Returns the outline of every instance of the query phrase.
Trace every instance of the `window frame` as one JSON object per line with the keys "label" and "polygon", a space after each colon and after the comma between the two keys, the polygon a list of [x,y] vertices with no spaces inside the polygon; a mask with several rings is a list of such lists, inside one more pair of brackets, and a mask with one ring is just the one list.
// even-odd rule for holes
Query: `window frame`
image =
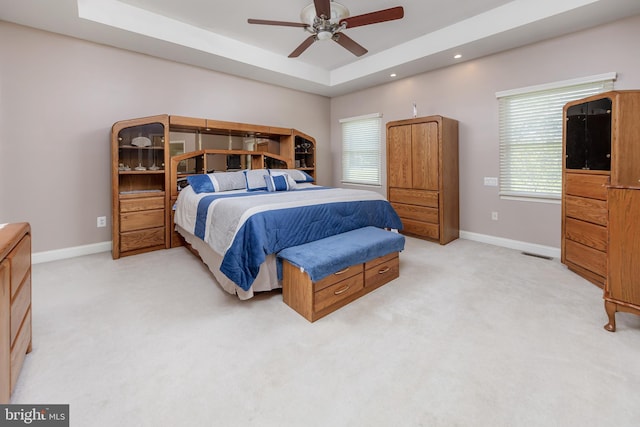
{"label": "window frame", "polygon": [[[382,113],[373,113],[364,115],[340,119],[342,143],[342,161],[341,184],[361,185],[381,187],[382,183]],[[375,169],[375,173],[371,173],[371,177],[368,180],[367,175],[358,177],[358,173],[354,173],[353,164],[358,163],[355,156],[360,155],[361,157],[364,152],[366,157],[374,158],[373,162],[366,160],[364,166]],[[367,128],[361,130],[367,134],[362,138],[371,137],[375,138],[374,143],[370,145],[362,140],[358,141],[347,141],[353,131],[347,128],[359,124],[366,124]],[[352,148],[350,143],[354,143]],[[350,171],[353,175],[348,175]]]}
{"label": "window frame", "polygon": [[[497,92],[499,124],[499,194],[502,199],[524,200],[555,203],[560,203],[562,191],[562,136],[564,131],[563,114],[563,107],[568,102],[612,90],[617,76],[615,72],[608,73]],[[513,165],[517,161],[523,162],[523,166],[532,165],[534,157],[544,164],[529,168]],[[538,177],[534,180],[530,179],[531,174]],[[527,113],[526,120],[521,118]]]}

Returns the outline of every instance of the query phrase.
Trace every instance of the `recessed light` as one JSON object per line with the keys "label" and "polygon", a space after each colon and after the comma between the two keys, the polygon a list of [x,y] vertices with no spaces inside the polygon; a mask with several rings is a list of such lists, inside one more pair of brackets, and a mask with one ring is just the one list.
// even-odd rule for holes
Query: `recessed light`
{"label": "recessed light", "polygon": [[463,56],[460,54],[456,54],[454,57],[454,59],[459,59]]}
{"label": "recessed light", "polygon": [[390,77],[395,78],[393,77],[397,77],[397,74],[396,73],[392,73],[391,75],[390,73]]}

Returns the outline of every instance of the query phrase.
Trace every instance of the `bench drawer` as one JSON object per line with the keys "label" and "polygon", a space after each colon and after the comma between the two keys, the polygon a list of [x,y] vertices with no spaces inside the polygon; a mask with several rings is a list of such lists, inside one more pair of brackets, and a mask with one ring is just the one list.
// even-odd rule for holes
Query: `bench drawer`
{"label": "bench drawer", "polygon": [[358,274],[362,274],[363,270],[363,264],[359,264],[350,266],[342,270],[332,274],[314,283],[314,292],[319,291],[340,281]]}
{"label": "bench drawer", "polygon": [[361,291],[364,287],[363,274],[358,274],[345,279],[314,293],[314,311],[317,312],[337,304],[351,296]]}
{"label": "bench drawer", "polygon": [[365,270],[364,286],[367,288],[376,288],[386,283],[399,277],[399,260],[398,253],[397,252],[390,254],[391,257],[387,256],[385,261],[373,265],[369,268]]}

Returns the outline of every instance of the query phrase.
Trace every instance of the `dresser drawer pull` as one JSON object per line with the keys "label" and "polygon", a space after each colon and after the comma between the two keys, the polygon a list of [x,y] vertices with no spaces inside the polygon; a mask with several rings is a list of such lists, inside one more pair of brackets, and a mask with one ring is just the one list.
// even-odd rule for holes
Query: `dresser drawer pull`
{"label": "dresser drawer pull", "polygon": [[349,267],[348,267],[344,269],[333,274],[336,275],[340,275],[346,272],[351,268]]}
{"label": "dresser drawer pull", "polygon": [[383,274],[389,271],[390,269],[390,268],[388,265],[387,267],[383,269],[378,271],[378,274]]}
{"label": "dresser drawer pull", "polygon": [[350,285],[345,285],[345,286],[338,290],[334,291],[334,295],[339,295],[347,291],[350,287]]}

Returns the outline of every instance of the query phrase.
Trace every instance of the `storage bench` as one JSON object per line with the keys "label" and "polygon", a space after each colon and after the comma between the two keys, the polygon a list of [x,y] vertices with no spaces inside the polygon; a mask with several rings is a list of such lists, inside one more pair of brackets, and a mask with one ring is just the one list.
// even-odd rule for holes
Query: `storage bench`
{"label": "storage bench", "polygon": [[308,320],[312,322],[332,312],[354,300],[398,277],[399,277],[399,252],[404,249],[405,238],[400,234],[374,227],[365,227],[301,245],[284,249],[277,254],[282,259],[283,297],[284,302]]}

